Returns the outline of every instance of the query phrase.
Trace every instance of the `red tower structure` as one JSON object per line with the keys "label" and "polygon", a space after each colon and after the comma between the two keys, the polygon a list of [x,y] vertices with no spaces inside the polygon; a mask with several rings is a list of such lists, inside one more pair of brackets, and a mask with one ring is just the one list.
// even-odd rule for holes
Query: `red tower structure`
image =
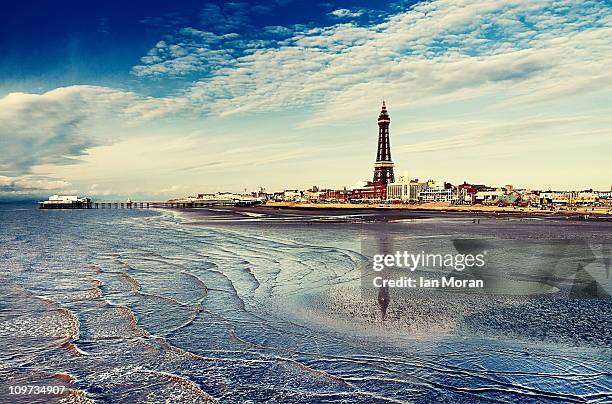
{"label": "red tower structure", "polygon": [[394,165],[391,159],[389,136],[389,132],[390,118],[386,108],[385,101],[383,100],[382,108],[378,118],[379,133],[378,140],[378,147],[373,180],[375,185],[382,186],[386,188],[387,184],[394,182]]}

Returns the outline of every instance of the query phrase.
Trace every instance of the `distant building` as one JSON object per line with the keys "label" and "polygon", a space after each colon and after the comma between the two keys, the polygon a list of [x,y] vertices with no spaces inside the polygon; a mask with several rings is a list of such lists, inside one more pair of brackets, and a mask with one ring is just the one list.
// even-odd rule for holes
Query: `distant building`
{"label": "distant building", "polygon": [[325,192],[318,190],[320,189],[316,186],[311,187],[313,188],[303,191],[303,198],[307,200],[307,201],[314,202],[319,201],[324,193]]}
{"label": "distant building", "polygon": [[456,202],[458,198],[452,187],[447,187],[446,183],[442,184],[436,181],[428,181],[427,185],[425,189],[420,191],[418,195],[419,202],[447,202],[451,203]]}
{"label": "distant building", "polygon": [[426,182],[419,182],[418,179],[417,179],[410,182],[410,188],[409,201],[412,202],[419,202],[420,200],[420,194],[428,188],[428,183]]}
{"label": "distant building", "polygon": [[396,201],[400,201],[406,203],[411,201],[410,194],[410,189],[411,183],[409,177],[406,175],[400,176],[397,182],[394,182],[387,185],[387,200]]}
{"label": "distant building", "polygon": [[298,190],[285,190],[283,193],[283,201],[293,202],[297,202],[301,200],[302,198],[302,192]]}
{"label": "distant building", "polygon": [[597,194],[598,199],[603,200],[612,200],[612,190],[610,191],[600,191],[596,192]]}
{"label": "distant building", "polygon": [[409,180],[408,176],[401,176],[397,182],[392,183],[387,186],[387,199],[391,201],[398,201],[403,203],[430,202],[442,202],[457,203],[459,196],[458,190],[449,183],[442,183],[434,181],[420,182],[417,180]]}
{"label": "distant building", "polygon": [[587,204],[591,204],[595,203],[598,199],[599,195],[591,190],[587,191],[573,192],[571,194],[570,203],[573,204],[583,205]]}
{"label": "distant building", "polygon": [[326,189],[328,190],[323,190],[320,196],[320,201],[331,202],[347,202],[349,199],[350,193],[351,192],[345,189],[343,190],[336,190]]}
{"label": "distant building", "polygon": [[490,188],[485,185],[481,184],[470,184],[465,182],[457,187],[458,199],[457,203],[462,204],[472,204],[476,203],[475,196],[478,192],[483,191],[490,190]]}
{"label": "distant building", "polygon": [[497,189],[496,190],[478,191],[474,196],[474,203],[478,204],[482,204],[489,205],[493,204],[495,200],[505,194],[503,189]]}
{"label": "distant building", "polygon": [[545,205],[551,204],[562,205],[566,205],[570,202],[571,196],[569,192],[559,191],[549,191],[540,193],[540,204]]}
{"label": "distant building", "polygon": [[269,197],[269,196],[266,191],[266,189],[262,187],[258,187],[255,192],[251,192],[251,196],[254,198],[256,198],[263,201],[267,200]]}
{"label": "distant building", "polygon": [[243,195],[231,192],[220,192],[216,194],[216,195],[218,199],[235,200],[239,200],[245,197]]}
{"label": "distant building", "polygon": [[521,195],[517,192],[513,191],[504,194],[500,196],[493,200],[492,204],[500,206],[518,206],[521,201]]}
{"label": "distant building", "polygon": [[382,200],[386,198],[387,187],[379,183],[367,182],[360,186],[354,187],[349,191],[347,197],[349,201],[360,202],[377,202]]}
{"label": "distant building", "polygon": [[523,190],[520,192],[521,200],[519,203],[519,206],[531,206],[535,205],[536,206],[540,204],[540,196],[539,192],[535,191],[527,190]]}

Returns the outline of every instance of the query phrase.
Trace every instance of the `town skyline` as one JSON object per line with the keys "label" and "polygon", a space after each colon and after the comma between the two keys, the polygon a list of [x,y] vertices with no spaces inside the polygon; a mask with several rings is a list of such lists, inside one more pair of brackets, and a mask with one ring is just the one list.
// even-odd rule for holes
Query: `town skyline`
{"label": "town skyline", "polygon": [[503,1],[393,1],[383,6],[371,1],[316,4],[300,17],[292,12],[300,0],[262,1],[254,2],[181,2],[171,5],[160,3],[127,12],[114,4],[97,11],[83,4],[43,5],[37,16],[28,11],[28,4],[14,5],[3,18],[0,42],[7,55],[0,62],[0,199],[34,199],[52,194],[78,194],[102,199],[131,198],[163,199],[197,192],[240,191],[263,187],[269,190],[348,187],[362,180],[371,180],[377,140],[377,116],[384,98],[391,114],[390,137],[395,174],[460,184],[464,182],[543,190],[611,190],[612,140],[612,44],[612,13],[604,1],[553,2]]}

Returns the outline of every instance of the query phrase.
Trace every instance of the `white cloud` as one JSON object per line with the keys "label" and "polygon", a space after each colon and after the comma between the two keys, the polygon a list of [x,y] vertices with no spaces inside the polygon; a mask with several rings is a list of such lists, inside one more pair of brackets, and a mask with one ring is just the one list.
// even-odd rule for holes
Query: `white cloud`
{"label": "white cloud", "polygon": [[28,175],[13,177],[4,176],[0,175],[0,195],[16,195],[43,194],[51,191],[55,191],[57,192],[66,190],[72,184],[66,181],[47,177],[36,176]]}
{"label": "white cloud", "polygon": [[337,18],[354,18],[359,17],[364,14],[363,10],[353,10],[347,9],[341,8],[343,9],[336,9],[329,13],[330,16]]}
{"label": "white cloud", "polygon": [[24,174],[29,172],[32,166],[40,164],[71,164],[89,148],[97,144],[106,143],[112,139],[109,135],[94,134],[91,129],[91,125],[94,121],[107,118],[135,98],[132,94],[102,87],[88,86],[73,86],[60,88],[41,94],[11,93],[0,99],[0,150],[0,173]]}
{"label": "white cloud", "polygon": [[[141,60],[142,64],[133,67],[132,71],[135,76],[179,76],[197,72],[210,72],[230,63],[233,59],[232,51],[218,46],[221,40],[229,36],[220,36],[191,28],[181,30],[183,40],[176,44],[169,44],[165,41],[159,41]],[[217,44],[217,48],[212,47]]]}
{"label": "white cloud", "polygon": [[105,87],[80,85],[79,86],[61,87],[41,94],[21,93],[10,93],[0,99],[0,175],[23,175],[31,173],[35,166],[68,165],[77,163],[93,147],[115,143],[123,138],[129,132],[128,127],[147,121],[187,112],[194,108],[187,98],[175,97],[156,98],[139,96],[133,93]]}
{"label": "white cloud", "polygon": [[[235,47],[223,36],[193,29],[183,30],[184,37],[176,44],[160,43],[151,52],[168,54],[161,61],[134,68],[136,73],[177,75],[198,72],[202,79],[163,103],[183,102],[202,112],[225,115],[309,107],[321,111],[301,126],[329,123],[349,118],[372,107],[369,100],[387,97],[400,104],[432,103],[443,97],[461,100],[468,94],[474,98],[495,91],[506,94],[505,103],[544,102],[586,91],[600,91],[607,86],[608,73],[611,69],[610,8],[595,0],[569,1],[488,0],[474,1],[439,0],[423,3],[392,16],[381,24],[362,26],[350,23],[317,28],[293,27],[290,38],[272,42],[243,40]],[[209,57],[205,56],[222,43],[225,53]],[[180,54],[170,55],[173,45],[181,49]]]}
{"label": "white cloud", "polygon": [[[434,124],[414,124],[410,132],[396,133],[396,137],[411,134],[420,134],[430,137],[430,140],[421,141],[393,148],[395,152],[407,152],[414,153],[433,152],[437,153],[446,150],[457,150],[463,148],[472,148],[488,144],[494,144],[500,146],[508,142],[523,141],[534,136],[550,135],[552,129],[556,129],[555,139],[560,139],[564,137],[573,135],[575,125],[579,125],[589,121],[589,117],[578,115],[579,116],[556,117],[537,117],[518,122],[510,121],[488,121],[438,122]],[[439,133],[458,133],[462,134],[440,137]]]}

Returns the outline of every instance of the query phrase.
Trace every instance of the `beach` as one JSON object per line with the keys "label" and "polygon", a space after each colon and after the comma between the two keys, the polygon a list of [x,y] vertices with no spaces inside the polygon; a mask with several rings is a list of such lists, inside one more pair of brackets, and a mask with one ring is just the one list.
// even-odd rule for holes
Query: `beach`
{"label": "beach", "polygon": [[[519,402],[605,402],[612,352],[609,324],[610,284],[606,260],[611,243],[611,223],[481,216],[479,225],[469,215],[431,212],[373,212],[323,211],[315,213],[298,209],[218,208],[175,210],[98,210],[44,211],[31,206],[1,206],[1,238],[0,385],[8,395],[10,385],[65,386],[65,393],[33,396],[10,396],[13,402],[214,402],[243,402],[247,401],[372,403],[493,400]],[[395,289],[388,291],[383,312],[379,291],[370,284],[367,258],[383,250],[456,252],[465,240],[478,240],[477,247],[488,249],[486,290]],[[592,294],[587,284],[576,283],[578,262],[601,287]],[[450,270],[436,267],[417,273],[424,277],[447,276]]]}
{"label": "beach", "polygon": [[455,205],[448,203],[439,202],[418,204],[403,204],[343,203],[320,203],[298,202],[278,202],[268,201],[263,206],[267,208],[278,209],[323,210],[360,210],[364,209],[380,211],[393,210],[400,210],[418,212],[449,212],[492,215],[503,215],[536,216],[540,217],[551,216],[579,216],[590,215],[608,217],[612,217],[612,207],[580,207],[548,209],[544,209],[533,207],[505,206],[470,205]]}

